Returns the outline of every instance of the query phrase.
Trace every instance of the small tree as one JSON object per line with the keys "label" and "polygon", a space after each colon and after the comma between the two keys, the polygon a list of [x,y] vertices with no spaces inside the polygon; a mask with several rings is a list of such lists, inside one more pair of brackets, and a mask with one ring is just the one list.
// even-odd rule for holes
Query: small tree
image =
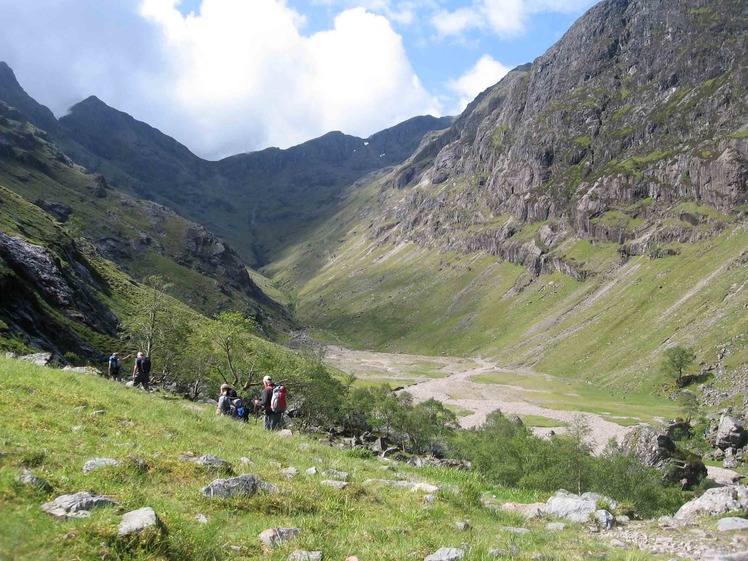
{"label": "small tree", "polygon": [[684,386],[684,374],[695,360],[696,355],[692,348],[688,348],[679,346],[675,346],[665,350],[661,366],[662,371],[669,377],[674,378],[678,387]]}

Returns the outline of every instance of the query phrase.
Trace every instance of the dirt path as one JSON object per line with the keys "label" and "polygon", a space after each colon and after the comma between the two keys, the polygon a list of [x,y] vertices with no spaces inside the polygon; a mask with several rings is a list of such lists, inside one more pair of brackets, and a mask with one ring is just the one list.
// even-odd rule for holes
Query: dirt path
{"label": "dirt path", "polygon": [[[553,431],[561,434],[566,430],[564,426],[573,423],[578,416],[584,418],[590,430],[589,443],[598,454],[611,438],[620,443],[632,427],[625,427],[605,419],[596,414],[546,408],[531,402],[531,390],[507,385],[474,383],[471,378],[479,374],[517,372],[500,368],[484,359],[467,359],[448,357],[424,357],[408,355],[354,351],[338,347],[327,347],[326,360],[343,370],[354,374],[360,378],[388,379],[396,384],[398,380],[411,381],[415,378],[415,383],[405,384],[405,390],[412,394],[417,402],[433,398],[460,411],[467,410],[470,414],[459,417],[460,425],[466,428],[481,425],[492,411],[499,409],[506,415],[533,415],[558,420],[562,426],[532,429],[539,435],[546,435]],[[446,375],[438,378],[414,375],[410,368],[413,364],[428,362],[439,364]]]}

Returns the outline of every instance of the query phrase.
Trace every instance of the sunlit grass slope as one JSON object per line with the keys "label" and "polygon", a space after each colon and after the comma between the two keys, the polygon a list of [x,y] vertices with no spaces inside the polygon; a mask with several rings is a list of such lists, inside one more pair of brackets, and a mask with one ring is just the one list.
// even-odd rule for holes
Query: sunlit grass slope
{"label": "sunlit grass slope", "polygon": [[[383,464],[303,436],[281,437],[254,423],[243,424],[215,415],[212,407],[130,389],[98,377],[37,367],[25,362],[0,358],[0,434],[0,557],[17,560],[72,559],[245,559],[284,560],[295,549],[319,550],[331,561],[356,554],[362,559],[397,560],[425,557],[442,546],[471,545],[465,560],[489,559],[489,549],[518,547],[516,559],[526,559],[543,552],[548,559],[578,560],[605,555],[612,560],[649,559],[643,554],[608,551],[606,545],[583,537],[574,525],[557,534],[544,530],[545,522],[527,522],[513,515],[495,513],[478,505],[481,492],[490,491],[500,500],[529,502],[542,498],[519,490],[488,488],[474,475],[454,470],[413,468],[397,463],[383,471]],[[234,474],[251,473],[279,487],[279,493],[232,500],[208,500],[199,491],[205,484],[232,473],[210,473],[178,456],[212,454],[230,462]],[[81,491],[106,495],[121,503],[121,507],[96,509],[90,518],[60,522],[39,510],[42,504],[60,495]],[[140,544],[116,537],[122,513],[147,506],[152,507],[167,528],[162,540]],[[434,503],[426,504],[424,494],[363,483],[367,479],[421,479],[441,486],[454,485],[459,491],[438,490]],[[299,527],[301,537],[274,550],[264,550],[257,536],[262,530],[275,527]],[[321,485],[322,472],[330,467],[350,474],[350,486],[341,490]],[[15,481],[25,467],[54,487],[51,493],[37,492]],[[95,457],[115,458],[122,463],[83,475],[82,464]],[[289,481],[280,471],[292,465],[301,473]],[[526,526],[531,532],[523,535],[501,529],[506,526]],[[469,519],[473,530],[459,531],[453,523]],[[305,475],[306,468],[316,467],[321,475]],[[196,521],[198,513],[207,516],[207,525]]]}

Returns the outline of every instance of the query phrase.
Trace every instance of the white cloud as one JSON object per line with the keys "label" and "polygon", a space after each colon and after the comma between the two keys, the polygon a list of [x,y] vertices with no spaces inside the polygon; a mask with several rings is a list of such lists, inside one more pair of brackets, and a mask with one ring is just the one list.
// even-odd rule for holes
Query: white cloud
{"label": "white cloud", "polygon": [[451,11],[443,9],[438,11],[432,16],[431,21],[439,36],[461,36],[472,30],[476,30],[497,35],[504,38],[513,37],[525,32],[529,16],[534,14],[547,13],[573,13],[593,4],[596,0],[474,0],[468,7],[463,6]]}
{"label": "white cloud", "polygon": [[456,80],[450,81],[447,87],[460,97],[458,103],[453,112],[453,114],[461,113],[471,101],[473,101],[482,91],[495,84],[511,70],[495,60],[489,55],[484,55],[478,61],[475,66],[466,72],[463,76]]}
{"label": "white cloud", "polygon": [[202,0],[200,8],[185,16],[177,10],[178,0],[120,0],[103,4],[98,0],[33,0],[0,0],[0,11],[7,26],[0,36],[0,60],[7,60],[28,92],[60,116],[71,104],[93,94],[106,103],[156,127],[179,140],[201,156],[216,157],[273,146],[287,147],[334,130],[366,136],[418,114],[440,114],[438,101],[426,91],[412,69],[400,37],[384,17],[358,7],[337,15],[333,28],[305,36],[305,17],[282,0]]}

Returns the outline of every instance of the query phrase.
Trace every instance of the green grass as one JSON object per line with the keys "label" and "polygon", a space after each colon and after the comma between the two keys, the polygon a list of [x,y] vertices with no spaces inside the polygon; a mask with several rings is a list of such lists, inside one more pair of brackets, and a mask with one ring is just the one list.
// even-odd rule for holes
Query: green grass
{"label": "green grass", "polygon": [[[326,559],[341,559],[354,554],[363,559],[399,560],[411,557],[422,558],[443,546],[458,547],[465,541],[472,547],[465,560],[488,559],[488,549],[518,545],[522,559],[541,553],[559,560],[585,560],[590,547],[615,559],[617,553],[581,534],[570,542],[569,532],[554,534],[544,530],[545,521],[527,522],[513,515],[494,513],[480,506],[477,499],[484,491],[496,495],[498,502],[544,500],[538,493],[487,486],[474,473],[438,468],[417,469],[395,462],[393,472],[382,472],[380,461],[355,458],[323,442],[301,436],[280,438],[253,423],[241,424],[225,417],[215,417],[212,406],[191,404],[162,394],[146,394],[97,377],[40,368],[24,362],[0,358],[0,405],[7,413],[0,418],[3,437],[0,460],[0,556],[16,560],[77,559],[254,559],[285,560],[293,549],[322,550]],[[215,455],[230,462],[235,474],[248,472],[280,487],[281,493],[234,500],[208,500],[199,490],[215,478],[230,475],[210,473],[178,458],[186,453]],[[122,507],[96,509],[90,518],[60,522],[40,511],[41,504],[57,496],[83,490],[105,495],[121,503]],[[153,507],[168,533],[155,541],[128,541],[117,538],[117,526],[122,513],[146,506]],[[458,487],[459,492],[439,491],[435,503],[426,506],[422,494],[363,484],[365,479],[410,478]],[[272,551],[263,550],[256,536],[266,528],[300,527],[301,537]],[[312,466],[348,471],[351,485],[343,491],[321,486],[318,477],[303,476],[303,470]],[[15,478],[25,466],[51,483],[52,493],[38,492],[15,483]],[[94,456],[118,459],[122,463],[83,475],[82,465]],[[526,537],[500,531],[499,526],[524,526],[531,530]],[[279,471],[288,466],[296,466],[302,474],[289,481]],[[460,533],[452,524],[468,518],[474,530]],[[205,514],[209,524],[197,523],[196,514]],[[240,457],[250,457],[252,465],[242,465]]]}
{"label": "green grass", "polygon": [[524,425],[531,427],[564,427],[568,424],[559,420],[537,415],[519,415]]}

